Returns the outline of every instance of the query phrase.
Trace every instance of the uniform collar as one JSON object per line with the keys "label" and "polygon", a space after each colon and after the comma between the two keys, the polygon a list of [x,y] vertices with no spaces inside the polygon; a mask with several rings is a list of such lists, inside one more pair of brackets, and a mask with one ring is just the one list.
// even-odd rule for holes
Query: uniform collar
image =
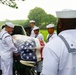
{"label": "uniform collar", "polygon": [[59,35],[66,34],[75,33],[76,31],[76,29],[72,29],[68,30],[65,30],[59,33]]}
{"label": "uniform collar", "polygon": [[2,30],[2,31],[8,33],[5,29],[4,27]]}
{"label": "uniform collar", "polygon": [[50,36],[54,34],[55,34],[57,33],[48,34],[50,35]]}

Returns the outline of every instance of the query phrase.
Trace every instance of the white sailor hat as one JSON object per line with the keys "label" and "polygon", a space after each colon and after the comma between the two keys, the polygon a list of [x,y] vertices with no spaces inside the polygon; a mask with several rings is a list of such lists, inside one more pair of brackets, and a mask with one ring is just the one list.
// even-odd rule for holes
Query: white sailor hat
{"label": "white sailor hat", "polygon": [[54,24],[50,24],[46,26],[46,28],[50,28],[54,27]]}
{"label": "white sailor hat", "polygon": [[76,10],[65,9],[61,11],[56,11],[56,14],[58,18],[76,18]]}
{"label": "white sailor hat", "polygon": [[10,26],[8,27],[14,28],[15,25],[14,24],[10,22],[6,22],[5,25]]}
{"label": "white sailor hat", "polygon": [[38,27],[37,26],[32,29],[35,30],[39,29],[39,27]]}
{"label": "white sailor hat", "polygon": [[31,22],[35,23],[35,21],[34,20],[30,20],[30,24]]}

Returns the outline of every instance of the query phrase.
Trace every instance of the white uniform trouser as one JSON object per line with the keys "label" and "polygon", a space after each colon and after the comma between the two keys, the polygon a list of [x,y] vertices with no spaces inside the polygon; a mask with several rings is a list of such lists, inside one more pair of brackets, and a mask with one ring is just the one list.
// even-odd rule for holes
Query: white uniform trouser
{"label": "white uniform trouser", "polygon": [[1,63],[2,75],[13,75],[13,58],[8,58],[10,59],[1,59]]}

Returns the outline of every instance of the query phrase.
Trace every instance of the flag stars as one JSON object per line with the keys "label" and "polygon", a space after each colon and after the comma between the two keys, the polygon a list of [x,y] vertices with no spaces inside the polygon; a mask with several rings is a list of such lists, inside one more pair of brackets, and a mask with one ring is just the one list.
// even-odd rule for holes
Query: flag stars
{"label": "flag stars", "polygon": [[29,59],[28,55],[26,58],[27,59]]}
{"label": "flag stars", "polygon": [[23,48],[23,46],[20,47]]}
{"label": "flag stars", "polygon": [[34,43],[32,43],[30,44],[34,45]]}
{"label": "flag stars", "polygon": [[26,54],[23,54],[23,56],[26,56]]}
{"label": "flag stars", "polygon": [[25,46],[24,49],[27,49]]}
{"label": "flag stars", "polygon": [[32,54],[33,53],[29,53],[30,57]]}
{"label": "flag stars", "polygon": [[20,55],[22,60],[36,60],[36,55],[32,52],[35,52],[36,48],[35,50],[36,45],[34,41],[31,41],[27,40],[26,42],[22,42],[20,41],[16,44],[19,46],[17,46],[20,51]]}
{"label": "flag stars", "polygon": [[29,46],[30,50],[32,47],[33,46]]}
{"label": "flag stars", "polygon": [[24,53],[24,51],[23,51],[20,53]]}
{"label": "flag stars", "polygon": [[33,56],[33,59],[35,59],[35,56]]}
{"label": "flag stars", "polygon": [[27,47],[29,44],[30,43],[26,43]]}

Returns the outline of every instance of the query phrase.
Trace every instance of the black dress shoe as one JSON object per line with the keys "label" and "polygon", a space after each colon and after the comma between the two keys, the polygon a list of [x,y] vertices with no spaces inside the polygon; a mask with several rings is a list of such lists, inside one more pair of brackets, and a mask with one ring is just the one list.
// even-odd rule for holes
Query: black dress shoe
{"label": "black dress shoe", "polygon": [[0,70],[0,75],[2,75],[2,70]]}

